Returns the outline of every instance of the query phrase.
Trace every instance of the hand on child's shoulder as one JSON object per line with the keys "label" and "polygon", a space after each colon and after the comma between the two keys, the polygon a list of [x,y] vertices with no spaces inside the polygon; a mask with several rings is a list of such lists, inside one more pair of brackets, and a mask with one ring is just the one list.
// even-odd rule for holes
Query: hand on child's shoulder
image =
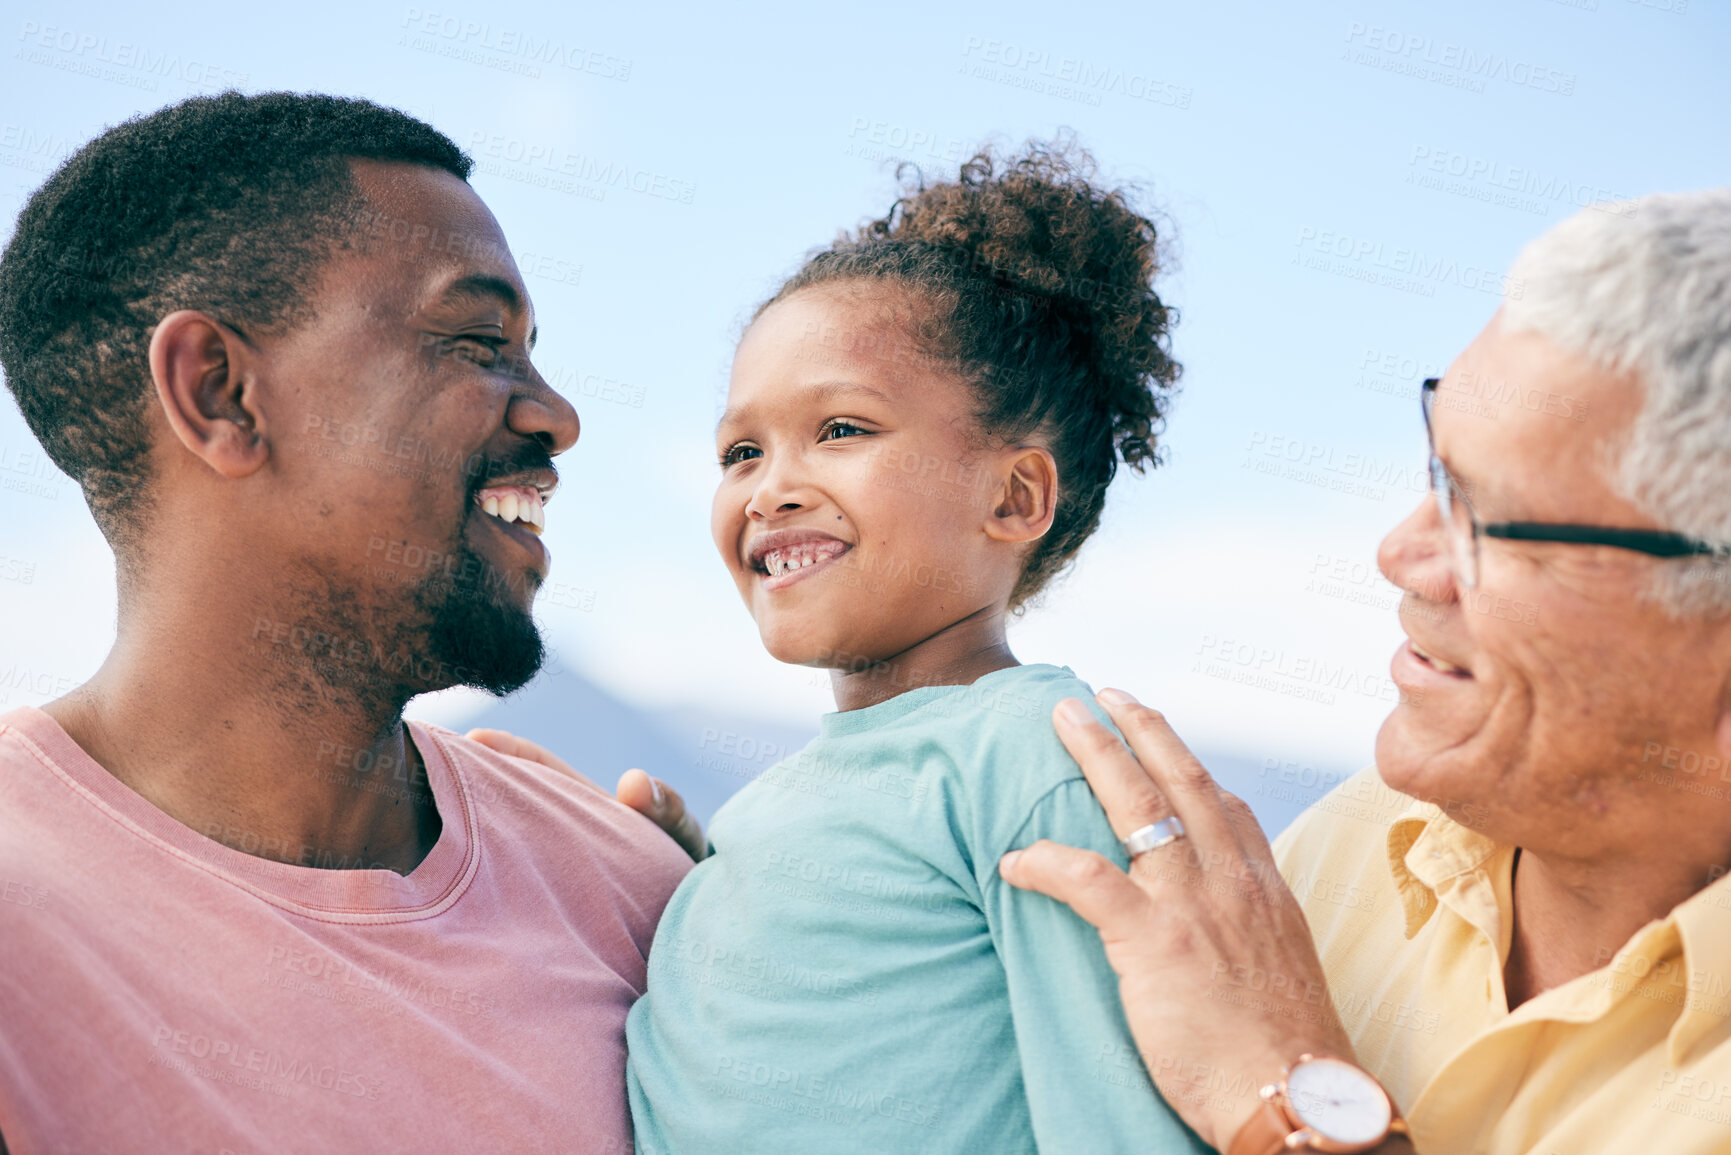
{"label": "hand on child's shoulder", "polygon": [[[707,856],[707,842],[699,822],[689,814],[679,793],[639,769],[626,770],[619,782],[616,800],[652,820],[696,862]],[[465,737],[499,753],[537,763],[568,775],[584,786],[606,796],[604,789],[543,746],[506,731],[478,728],[468,731]]]}

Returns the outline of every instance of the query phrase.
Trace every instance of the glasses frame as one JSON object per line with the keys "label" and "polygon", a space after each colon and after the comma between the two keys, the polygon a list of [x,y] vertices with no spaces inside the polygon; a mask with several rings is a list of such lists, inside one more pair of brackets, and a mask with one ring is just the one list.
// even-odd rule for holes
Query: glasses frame
{"label": "glasses frame", "polygon": [[1663,558],[1731,554],[1731,548],[1718,546],[1672,531],[1527,521],[1482,522],[1460,484],[1436,453],[1432,413],[1440,378],[1425,378],[1421,390],[1421,405],[1429,447],[1430,490],[1445,528],[1453,525],[1452,504],[1458,501],[1468,516],[1472,532],[1467,554],[1456,557],[1459,576],[1468,590],[1477,586],[1478,541],[1484,537],[1535,542],[1606,546]]}

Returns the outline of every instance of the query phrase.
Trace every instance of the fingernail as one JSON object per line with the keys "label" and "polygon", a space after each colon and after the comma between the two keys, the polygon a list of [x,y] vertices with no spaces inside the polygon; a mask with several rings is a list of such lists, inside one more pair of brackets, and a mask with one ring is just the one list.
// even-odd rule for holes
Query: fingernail
{"label": "fingernail", "polygon": [[1135,705],[1139,704],[1138,700],[1132,695],[1125,691],[1114,688],[1107,688],[1100,691],[1097,695],[1098,700],[1115,705]]}
{"label": "fingernail", "polygon": [[651,777],[652,802],[658,807],[663,803],[663,792],[659,781]]}
{"label": "fingernail", "polygon": [[1015,863],[1019,857],[1021,852],[1012,850],[1003,855],[1000,861],[1000,874],[1004,875],[1013,870]]}
{"label": "fingernail", "polygon": [[1083,703],[1075,699],[1066,699],[1059,705],[1059,711],[1066,721],[1074,725],[1085,725],[1093,720],[1093,716]]}

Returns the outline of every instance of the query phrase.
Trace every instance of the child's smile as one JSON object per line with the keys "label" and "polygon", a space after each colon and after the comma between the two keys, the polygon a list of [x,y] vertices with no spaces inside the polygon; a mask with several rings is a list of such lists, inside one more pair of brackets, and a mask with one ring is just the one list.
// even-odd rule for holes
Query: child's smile
{"label": "child's smile", "polygon": [[825,532],[809,529],[782,529],[763,532],[750,541],[747,556],[749,564],[762,575],[761,588],[771,591],[783,589],[804,578],[814,575],[825,566],[846,554],[852,548],[852,544]]}
{"label": "child's smile", "polygon": [[904,289],[856,285],[801,292],[768,308],[750,327],[739,348],[716,444],[722,472],[712,515],[713,535],[770,652],[781,661],[849,671],[899,662],[976,616],[996,622],[994,640],[955,638],[956,649],[975,654],[1000,647],[1002,606],[1017,577],[1029,533],[1007,537],[1001,526],[1014,502],[1006,499],[1027,448],[996,446],[978,430],[971,387],[940,361],[921,352],[906,334],[907,314],[918,305]]}

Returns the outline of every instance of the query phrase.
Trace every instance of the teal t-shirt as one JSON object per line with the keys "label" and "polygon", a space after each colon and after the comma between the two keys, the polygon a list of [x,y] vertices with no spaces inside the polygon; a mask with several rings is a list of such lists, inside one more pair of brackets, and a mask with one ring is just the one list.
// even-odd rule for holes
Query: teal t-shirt
{"label": "teal t-shirt", "polygon": [[690,872],[665,910],[649,958],[647,992],[629,1013],[627,1082],[639,1151],[655,1155],[712,1155],[742,1152],[993,1152],[1163,1153],[1208,1151],[1160,1100],[1137,1056],[1098,934],[1063,904],[1003,883],[996,870],[1001,854],[1043,838],[1097,850],[1124,866],[1123,851],[1078,769],[1049,724],[1053,706],[1066,696],[1092,703],[1092,691],[1067,669],[1037,665],[996,671],[967,686],[919,688],[870,708],[823,716],[819,738],[745,787],[716,814],[709,834],[714,854]]}

